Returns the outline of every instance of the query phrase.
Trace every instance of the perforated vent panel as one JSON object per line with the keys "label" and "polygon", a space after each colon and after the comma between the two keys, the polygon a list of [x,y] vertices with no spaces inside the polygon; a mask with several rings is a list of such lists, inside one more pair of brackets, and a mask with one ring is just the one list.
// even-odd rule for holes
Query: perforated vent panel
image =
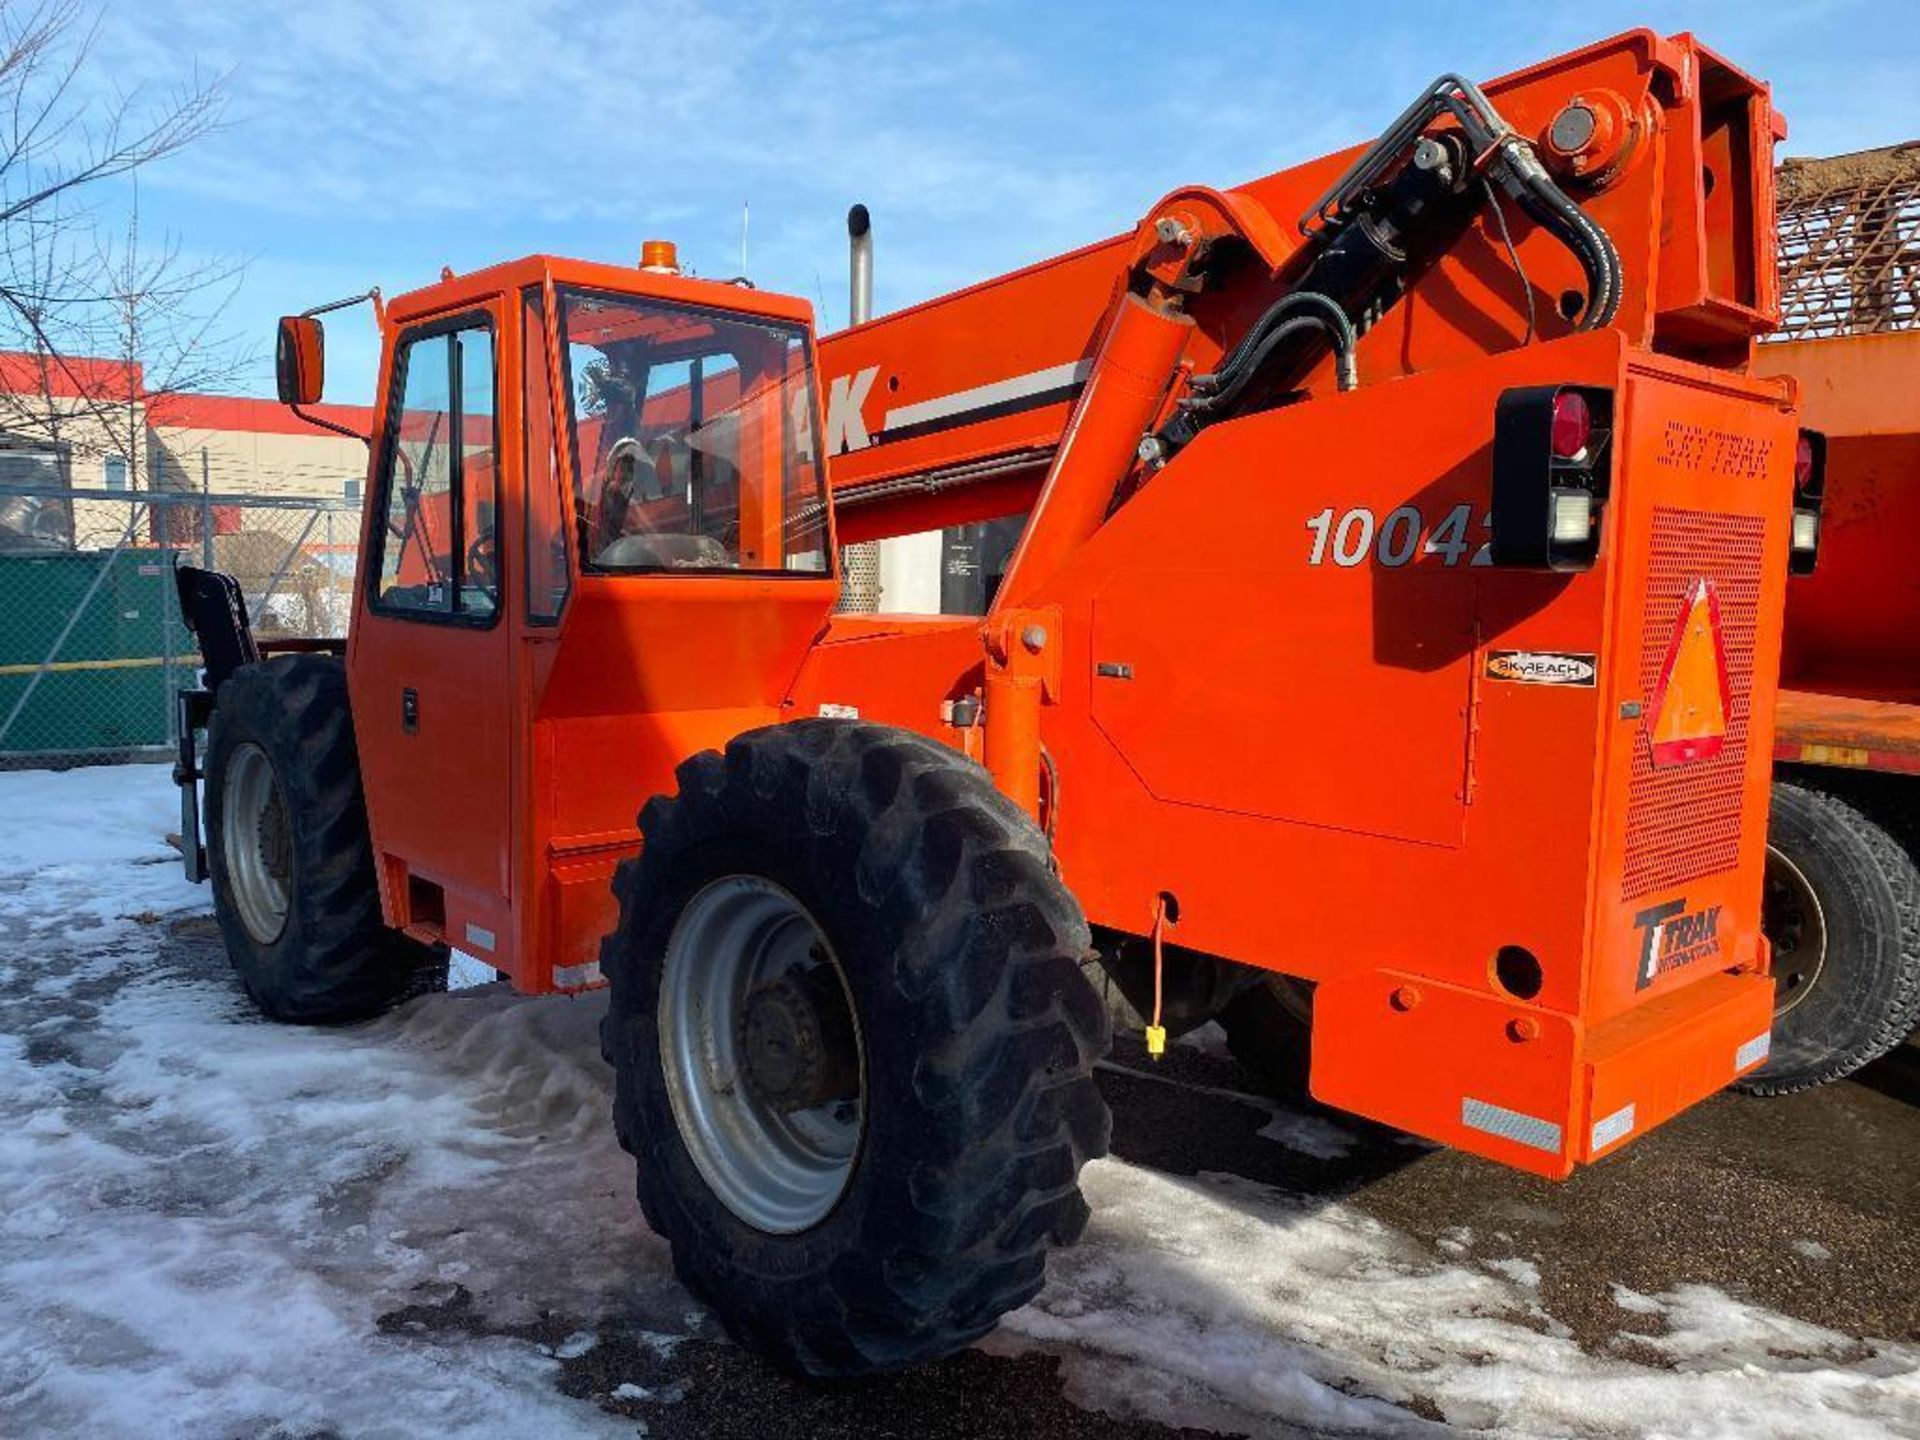
{"label": "perforated vent panel", "polygon": [[1643,619],[1639,693],[1649,704],[1689,594],[1701,579],[1711,581],[1717,591],[1729,686],[1726,744],[1715,757],[1656,768],[1644,723],[1635,736],[1627,825],[1622,897],[1629,900],[1734,867],[1742,837],[1741,801],[1747,748],[1755,639],[1765,525],[1763,518],[1662,507],[1654,510],[1651,559]]}

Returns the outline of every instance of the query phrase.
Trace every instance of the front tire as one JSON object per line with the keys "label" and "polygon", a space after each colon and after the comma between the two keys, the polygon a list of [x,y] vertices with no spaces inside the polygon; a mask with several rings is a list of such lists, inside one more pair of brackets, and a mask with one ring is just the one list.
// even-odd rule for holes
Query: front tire
{"label": "front tire", "polygon": [[645,845],[616,877],[622,915],[600,958],[612,988],[602,1047],[616,1071],[615,1122],[621,1143],[637,1158],[638,1195],[649,1224],[671,1243],[677,1275],[714,1308],[734,1338],[785,1367],[816,1376],[852,1376],[921,1363],[971,1343],[1041,1288],[1048,1246],[1077,1239],[1089,1216],[1076,1179],[1085,1160],[1105,1153],[1111,1121],[1090,1071],[1109,1041],[1107,1014],[1079,968],[1090,938],[1079,908],[1051,870],[1045,838],[972,761],[910,732],[859,722],[808,720],[752,732],[680,766],[678,795],[653,799],[639,817]]}
{"label": "front tire", "polygon": [[222,684],[209,726],[206,795],[208,865],[218,921],[232,965],[246,993],[267,1017],[291,1023],[333,1023],[367,1018],[419,993],[446,988],[448,951],[416,943],[386,926],[381,916],[343,665],[333,656],[300,653],[242,667]]}
{"label": "front tire", "polygon": [[1768,1062],[1736,1084],[1745,1092],[1766,1096],[1796,1092],[1843,1078],[1898,1046],[1920,1018],[1920,874],[1910,853],[1865,810],[1832,793],[1800,783],[1774,783],[1763,921],[1772,948],[1777,1007]]}

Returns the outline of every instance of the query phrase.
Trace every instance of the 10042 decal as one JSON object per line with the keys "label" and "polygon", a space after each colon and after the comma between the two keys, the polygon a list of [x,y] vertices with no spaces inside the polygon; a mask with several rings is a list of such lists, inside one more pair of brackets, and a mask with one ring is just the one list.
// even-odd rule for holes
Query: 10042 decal
{"label": "10042 decal", "polygon": [[1463,502],[1452,507],[1431,528],[1418,506],[1401,506],[1380,517],[1369,507],[1326,508],[1304,521],[1311,538],[1307,563],[1318,566],[1329,562],[1343,568],[1357,567],[1371,559],[1384,567],[1405,567],[1421,556],[1431,556],[1446,567],[1491,565],[1491,512],[1482,512],[1477,529],[1486,537],[1474,544],[1474,507]]}

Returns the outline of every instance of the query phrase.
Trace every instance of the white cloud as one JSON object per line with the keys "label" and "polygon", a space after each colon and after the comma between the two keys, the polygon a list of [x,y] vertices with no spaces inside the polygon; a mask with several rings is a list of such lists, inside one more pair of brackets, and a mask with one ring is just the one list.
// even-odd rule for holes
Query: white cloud
{"label": "white cloud", "polygon": [[667,232],[705,274],[737,269],[741,201],[752,202],[752,268],[759,283],[820,299],[829,325],[844,319],[842,214],[856,198],[876,213],[879,304],[890,309],[1123,230],[1161,193],[1183,183],[1232,184],[1367,138],[1443,68],[1489,76],[1636,23],[1697,28],[1737,62],[1773,79],[1796,127],[1793,148],[1844,149],[1907,138],[1915,83],[1913,7],[1838,0],[1783,7],[1645,0],[1572,10],[1504,0],[1438,25],[1430,8],[1387,3],[1358,23],[1348,11],[1223,0],[1184,20],[1147,5],[1047,6],[1012,0],[791,4],[773,0],[650,0],[642,5],[543,0],[317,0],[294,6],[152,0],[109,10],[99,53],[114,84],[169,85],[191,64],[232,75],[231,127],[150,175],[147,192],[194,244],[236,246],[274,258],[251,278],[244,300],[261,318],[327,297],[321,278],[348,269],[398,292],[431,278],[443,262],[462,270],[537,249],[627,261],[644,235]]}

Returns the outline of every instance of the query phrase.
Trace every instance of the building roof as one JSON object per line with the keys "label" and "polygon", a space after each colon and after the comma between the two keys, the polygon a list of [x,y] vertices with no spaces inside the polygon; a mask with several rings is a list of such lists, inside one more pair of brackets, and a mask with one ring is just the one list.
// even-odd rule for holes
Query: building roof
{"label": "building roof", "polygon": [[[145,403],[149,428],[214,432],[327,436],[327,431],[298,417],[278,401],[258,398],[178,393],[146,395],[141,364],[95,357],[45,357],[28,352],[0,350],[0,393],[124,403],[131,399]],[[370,433],[374,417],[371,407],[321,403],[307,408],[311,414],[362,433]]]}
{"label": "building roof", "polygon": [[[330,432],[308,422],[277,400],[192,394],[171,394],[153,401],[149,413],[149,425],[157,429],[325,436]],[[324,403],[302,408],[304,412],[364,434],[370,433],[374,422],[372,407]]]}
{"label": "building roof", "polygon": [[15,394],[49,394],[58,398],[84,398],[102,401],[125,401],[140,394],[144,388],[144,377],[140,363],[91,357],[56,357],[0,350],[0,392]]}

